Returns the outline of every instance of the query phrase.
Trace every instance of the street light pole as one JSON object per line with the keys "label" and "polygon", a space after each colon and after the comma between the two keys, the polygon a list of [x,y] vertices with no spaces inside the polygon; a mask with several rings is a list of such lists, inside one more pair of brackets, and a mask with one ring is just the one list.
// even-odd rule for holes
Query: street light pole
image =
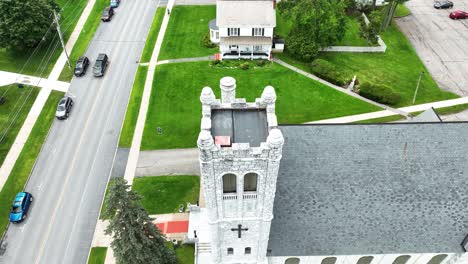
{"label": "street light pole", "polygon": [[67,60],[67,61],[69,68],[71,68],[70,59],[69,61],[69,56],[66,49],[62,34],[60,27],[59,21],[59,17],[54,9],[54,20],[57,30],[60,40],[62,46],[64,50]]}
{"label": "street light pole", "polygon": [[422,77],[424,73],[424,72],[423,70],[420,74],[417,85],[415,91],[412,103],[414,106],[416,98],[417,94],[420,84]]}

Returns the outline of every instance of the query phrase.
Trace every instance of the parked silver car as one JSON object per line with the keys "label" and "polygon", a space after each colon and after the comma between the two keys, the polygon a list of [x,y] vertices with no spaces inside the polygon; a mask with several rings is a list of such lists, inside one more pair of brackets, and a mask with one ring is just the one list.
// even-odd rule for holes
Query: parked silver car
{"label": "parked silver car", "polygon": [[68,96],[64,96],[59,102],[57,107],[56,114],[57,119],[62,120],[68,118],[70,112],[73,105],[73,100]]}

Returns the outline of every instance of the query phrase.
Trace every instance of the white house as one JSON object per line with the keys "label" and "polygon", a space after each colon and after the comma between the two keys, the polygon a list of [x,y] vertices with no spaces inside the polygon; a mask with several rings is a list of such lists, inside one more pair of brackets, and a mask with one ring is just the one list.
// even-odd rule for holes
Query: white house
{"label": "white house", "polygon": [[209,23],[210,33],[210,38],[213,43],[219,44],[220,54],[220,59],[269,59],[272,51],[273,43],[274,29],[276,25],[276,1],[272,0],[218,0],[216,10],[216,19]]}
{"label": "white house", "polygon": [[276,93],[272,86],[265,87],[261,97],[252,102],[236,97],[236,81],[229,76],[220,81],[221,99],[216,99],[211,87],[204,87],[200,98],[202,109],[201,129],[198,141],[202,196],[203,204],[191,206],[188,239],[195,242],[197,264],[292,264],[468,264],[468,193],[466,189],[468,181],[467,151],[468,147],[468,122],[444,123],[340,124],[279,125],[275,112]]}

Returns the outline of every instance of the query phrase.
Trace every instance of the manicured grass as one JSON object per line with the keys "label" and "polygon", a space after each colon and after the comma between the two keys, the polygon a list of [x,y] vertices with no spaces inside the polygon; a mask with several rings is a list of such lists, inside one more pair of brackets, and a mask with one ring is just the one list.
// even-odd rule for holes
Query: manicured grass
{"label": "manicured grass", "polygon": [[[300,123],[317,120],[376,111],[381,109],[337,91],[292,71],[277,64],[270,64],[262,68],[252,68],[248,70],[210,67],[209,62],[197,62],[193,63],[164,64],[157,67],[142,143],[142,150],[176,148],[188,148],[196,146],[196,140],[200,130],[201,112],[200,93],[203,87],[208,86],[212,87],[218,99],[220,94],[219,81],[223,76],[231,76],[237,79],[237,97],[246,99],[250,102],[261,96],[263,89],[268,85],[275,87],[277,94],[276,114],[280,123]],[[158,126],[162,128],[162,134],[155,133]]]}
{"label": "manicured grass", "polygon": [[104,264],[107,251],[107,247],[92,247],[91,250],[88,260],[87,264]]}
{"label": "manicured grass", "polygon": [[399,4],[397,7],[395,14],[394,18],[395,17],[402,17],[407,16],[411,14],[410,10],[404,5],[403,4]]}
{"label": "manicured grass", "polygon": [[0,193],[0,204],[5,205],[0,207],[0,233],[3,233],[8,223],[9,206],[12,202],[16,194],[22,190],[31,172],[42,147],[55,116],[55,112],[57,103],[64,94],[53,90],[47,101],[32,130],[30,135],[25,144],[17,160],[9,177]]}
{"label": "manicured grass", "polygon": [[405,117],[401,115],[392,115],[390,116],[382,117],[358,121],[353,123],[365,124],[380,123],[385,123],[397,121],[405,119]]}
{"label": "manicured grass", "polygon": [[[104,8],[109,5],[109,0],[96,0],[92,10],[84,25],[82,30],[70,54],[69,55],[72,66],[73,67],[76,62],[78,58],[84,54],[93,36],[101,21],[101,14]],[[59,77],[59,80],[64,81],[71,81],[73,74],[73,69],[71,69],[66,65],[65,65]]]}
{"label": "manicured grass", "polygon": [[105,195],[103,200],[102,207],[100,213],[99,219],[104,220],[104,219],[108,219],[105,215],[106,208],[106,204],[107,198],[111,184],[112,185],[114,181],[114,179],[110,179],[107,185]]}
{"label": "manicured grass", "polygon": [[194,205],[199,198],[200,184],[198,176],[156,176],[152,177],[134,178],[132,189],[143,197],[142,202],[143,207],[147,210],[149,214],[162,214],[178,212],[179,205],[183,204],[185,207],[188,201]]}
{"label": "manicured grass", "polygon": [[193,264],[194,262],[194,251],[195,253],[194,245],[190,244],[182,244],[184,245],[177,246],[177,248],[175,250],[178,262],[178,264]]}
{"label": "manicured grass", "polygon": [[161,50],[158,60],[163,60],[179,58],[187,58],[211,55],[218,51],[217,47],[209,49],[202,45],[202,37],[209,32],[208,24],[210,20],[214,19],[216,14],[216,8],[213,4],[212,6],[177,6],[173,8]]}
{"label": "manicured grass", "polygon": [[6,100],[4,104],[0,105],[0,158],[0,165],[2,164],[11,147],[29,112],[31,107],[32,106],[39,91],[39,88],[29,86],[25,86],[22,89],[18,88],[16,84],[9,85],[0,87],[0,96],[4,96],[5,100]]}
{"label": "manicured grass", "polygon": [[458,113],[468,109],[468,104],[462,104],[460,105],[451,106],[447,107],[439,108],[435,109],[438,114],[441,115],[445,115]]}
{"label": "manicured grass", "polygon": [[[420,104],[430,102],[457,98],[457,95],[441,90],[432,78],[407,39],[394,23],[388,30],[381,35],[387,46],[388,47],[386,53],[341,53],[325,52],[320,54],[319,58],[324,59],[334,64],[339,68],[346,72],[350,72],[357,75],[358,80],[362,83],[369,82],[388,86],[401,95],[401,101],[395,106],[398,107],[412,105],[412,100],[419,76],[422,71],[426,72],[423,76],[416,100],[416,104]],[[286,53],[277,55],[281,59],[306,71],[310,71],[306,63],[294,59]]]}
{"label": "manicured grass", "polygon": [[141,58],[140,62],[145,63],[150,61],[151,57],[159,32],[165,13],[166,8],[159,7],[156,11],[145,45]]}
{"label": "manicured grass", "polygon": [[368,41],[360,36],[360,26],[358,20],[357,20],[359,15],[355,16],[347,16],[346,19],[346,31],[344,36],[342,40],[335,44],[335,46],[369,46]]}
{"label": "manicured grass", "polygon": [[138,117],[143,92],[146,78],[148,70],[148,67],[144,66],[139,66],[136,73],[134,82],[125,117],[119,141],[119,147],[123,147],[126,148],[131,147],[134,132]]}
{"label": "manicured grass", "polygon": [[[32,54],[34,49],[21,52],[10,52],[4,49],[0,49],[0,70],[12,72],[20,72],[24,65],[23,74],[46,77],[52,69],[62,50],[60,43],[51,57],[50,61],[47,64],[47,58],[49,54],[47,51],[49,44],[52,44],[52,49],[55,44],[59,42],[56,31],[52,30],[49,34],[50,37],[48,41],[40,45],[36,54],[32,57],[30,61],[26,64],[30,55]],[[60,20],[61,27],[65,41],[69,38],[83,10],[87,3],[87,0],[76,0],[71,3],[67,4],[68,0],[57,0],[55,1],[63,10],[61,13],[61,22]],[[45,69],[42,73],[42,70],[38,71],[39,66],[45,66]],[[45,58],[44,62],[40,63],[43,58]]]}

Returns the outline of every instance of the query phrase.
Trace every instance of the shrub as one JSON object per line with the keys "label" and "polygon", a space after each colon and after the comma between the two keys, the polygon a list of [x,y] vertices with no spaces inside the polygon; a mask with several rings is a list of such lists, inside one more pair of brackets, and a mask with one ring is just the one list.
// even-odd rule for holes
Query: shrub
{"label": "shrub", "polygon": [[323,79],[336,85],[341,86],[347,85],[347,84],[351,82],[352,79],[349,74],[346,73],[338,70],[333,64],[325,60],[321,59],[315,59],[311,64],[311,70],[314,74]]}
{"label": "shrub", "polygon": [[211,66],[221,65],[222,63],[222,61],[220,60],[215,60],[211,62]]}
{"label": "shrub", "polygon": [[202,39],[202,45],[206,47],[207,48],[212,48],[216,47],[216,44],[212,43],[210,39],[210,34],[209,32],[205,34]]}
{"label": "shrub", "polygon": [[255,61],[257,66],[259,67],[263,67],[267,65],[268,61],[266,60],[257,60]]}
{"label": "shrub", "polygon": [[248,70],[250,67],[250,63],[248,62],[244,62],[240,64],[240,68],[243,70]]}
{"label": "shrub", "polygon": [[399,102],[401,98],[400,94],[396,93],[389,87],[382,85],[378,85],[370,83],[364,83],[360,85],[359,86],[359,94],[364,97],[369,99],[380,103],[393,105]]}

